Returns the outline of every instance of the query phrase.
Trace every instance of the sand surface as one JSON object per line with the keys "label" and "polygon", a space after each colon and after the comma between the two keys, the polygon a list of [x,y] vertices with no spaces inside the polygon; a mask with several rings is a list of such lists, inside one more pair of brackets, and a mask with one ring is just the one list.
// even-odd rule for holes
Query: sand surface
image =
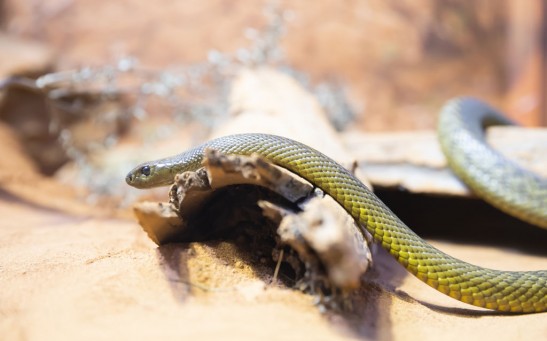
{"label": "sand surface", "polygon": [[[77,339],[119,339],[182,338],[252,340],[302,339],[329,340],[363,339],[424,340],[454,339],[539,340],[547,335],[546,314],[508,316],[475,308],[443,296],[412,277],[380,249],[374,256],[374,267],[368,274],[363,287],[355,299],[353,312],[333,312],[321,313],[313,303],[313,297],[281,285],[270,285],[267,280],[274,269],[254,263],[250,255],[238,252],[232,243],[223,241],[155,246],[132,218],[121,213],[115,217],[98,208],[87,207],[87,214],[68,191],[59,190],[27,199],[24,190],[18,191],[17,179],[7,184],[3,181],[0,191],[0,317],[0,338],[5,340],[38,339],[70,340]],[[458,245],[433,241],[435,245],[453,255],[481,265],[506,269],[547,269],[547,257],[491,247]],[[32,184],[35,192],[46,191],[53,187],[38,180]],[[57,198],[54,204],[47,196]]]}

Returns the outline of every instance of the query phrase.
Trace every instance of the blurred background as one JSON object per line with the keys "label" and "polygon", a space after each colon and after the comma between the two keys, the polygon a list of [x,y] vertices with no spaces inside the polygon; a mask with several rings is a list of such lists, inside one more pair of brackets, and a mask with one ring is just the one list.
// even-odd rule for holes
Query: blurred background
{"label": "blurred background", "polygon": [[[99,1],[81,0],[0,0],[0,120],[12,128],[41,171],[46,174],[54,174],[71,159],[84,168],[80,176],[88,182],[94,172],[90,155],[106,147],[130,145],[163,138],[172,138],[173,123],[189,127],[203,139],[207,131],[226,120],[228,94],[231,79],[241,67],[271,66],[291,75],[316,96],[337,129],[375,132],[434,129],[438,111],[444,102],[453,96],[470,95],[481,98],[498,107],[525,126],[539,126],[547,124],[547,106],[545,102],[546,20],[547,5],[541,0],[371,0],[261,1],[202,0],[198,1],[142,0]],[[103,189],[112,185],[106,180],[95,179],[94,187]]]}

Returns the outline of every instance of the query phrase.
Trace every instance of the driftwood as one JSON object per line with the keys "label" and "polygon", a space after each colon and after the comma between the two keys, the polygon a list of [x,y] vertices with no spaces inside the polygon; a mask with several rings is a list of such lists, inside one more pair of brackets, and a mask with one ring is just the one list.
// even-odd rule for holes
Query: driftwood
{"label": "driftwood", "polygon": [[[317,293],[345,292],[359,287],[361,277],[366,271],[371,260],[370,252],[359,228],[351,218],[337,203],[303,179],[258,157],[227,156],[208,149],[203,168],[197,171],[178,174],[171,190],[169,203],[154,203],[146,202],[137,204],[134,209],[140,224],[152,240],[158,244],[207,238],[214,238],[229,229],[242,225],[272,225],[274,229],[275,248],[269,252],[275,262],[286,262],[297,275],[301,275],[299,287]],[[254,204],[247,200],[257,194],[257,188],[261,188]],[[284,259],[283,252],[287,245],[291,250]],[[261,217],[266,217],[271,223],[265,224]],[[295,262],[294,250],[301,261]]]}

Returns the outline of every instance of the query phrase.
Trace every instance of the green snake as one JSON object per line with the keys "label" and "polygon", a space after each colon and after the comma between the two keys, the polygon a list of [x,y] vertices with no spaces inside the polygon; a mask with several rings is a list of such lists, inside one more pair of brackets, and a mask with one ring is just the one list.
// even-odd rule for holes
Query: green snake
{"label": "green snake", "polygon": [[[429,244],[417,235],[408,227],[378,198],[360,181],[347,170],[331,159],[311,147],[284,137],[262,134],[242,134],[218,138],[175,156],[140,164],[127,175],[126,182],[137,189],[171,185],[176,174],[200,168],[205,148],[212,148],[226,154],[243,155],[256,154],[303,177],[332,197],[404,267],[415,276],[437,290],[455,299],[480,307],[507,312],[542,312],[547,310],[547,270],[529,271],[499,271],[470,264],[448,255]],[[482,186],[478,193],[485,193],[499,207],[505,208],[519,201],[520,207],[511,211],[521,217],[530,217],[529,221],[547,227],[546,181],[509,163],[485,145],[482,127],[486,125],[510,122],[481,102],[465,98],[451,101],[443,110],[440,119],[441,144],[448,149],[462,143],[469,143],[471,150],[461,145],[449,159],[451,164],[461,165],[455,169],[473,167],[471,172],[460,171],[475,184],[487,179],[492,185]],[[520,198],[520,192],[527,187],[533,199]],[[505,195],[510,192],[516,192],[517,198],[504,201]],[[492,175],[487,175],[487,167],[492,165],[498,168]],[[518,187],[490,190],[498,184]],[[485,167],[477,167],[469,163],[476,158]],[[517,177],[522,180],[511,180],[506,177]]]}

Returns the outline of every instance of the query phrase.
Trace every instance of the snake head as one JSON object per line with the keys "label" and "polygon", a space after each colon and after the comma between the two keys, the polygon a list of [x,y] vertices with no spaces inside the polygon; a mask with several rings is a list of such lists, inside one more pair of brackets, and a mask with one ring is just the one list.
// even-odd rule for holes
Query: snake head
{"label": "snake head", "polygon": [[156,165],[150,164],[141,164],[130,171],[127,175],[125,179],[127,184],[133,187],[138,188],[148,188],[157,186],[155,180],[157,172]]}

